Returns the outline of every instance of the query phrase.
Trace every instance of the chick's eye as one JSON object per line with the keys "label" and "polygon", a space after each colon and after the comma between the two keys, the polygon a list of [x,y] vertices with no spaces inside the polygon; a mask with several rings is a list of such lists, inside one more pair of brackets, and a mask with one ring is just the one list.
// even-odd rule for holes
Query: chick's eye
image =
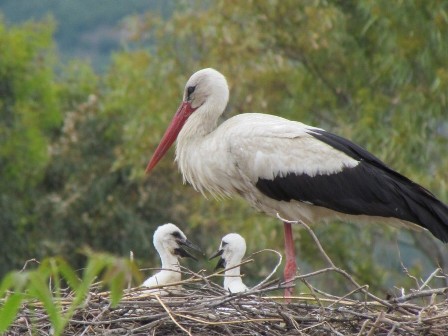
{"label": "chick's eye", "polygon": [[196,86],[189,86],[187,89],[187,99],[190,100],[191,98],[191,96],[195,90]]}
{"label": "chick's eye", "polygon": [[176,231],[172,233],[172,236],[178,239],[182,238],[182,237],[179,231]]}

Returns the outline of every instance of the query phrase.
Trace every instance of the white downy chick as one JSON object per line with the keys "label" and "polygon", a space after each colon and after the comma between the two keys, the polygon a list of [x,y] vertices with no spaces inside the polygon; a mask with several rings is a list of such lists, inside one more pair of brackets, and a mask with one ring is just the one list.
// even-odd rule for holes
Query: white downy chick
{"label": "white downy chick", "polygon": [[170,223],[169,223],[158,227],[154,233],[153,239],[153,243],[160,257],[162,265],[161,266],[162,270],[144,281],[143,286],[150,287],[170,284],[181,280],[180,266],[179,265],[178,259],[184,257],[189,257],[197,261],[197,259],[182,247],[186,246],[198,251],[201,251],[197,246],[190,242],[182,231],[175,225]]}
{"label": "white downy chick", "polygon": [[240,235],[236,233],[230,233],[223,237],[218,251],[211,256],[210,259],[220,256],[220,259],[217,264],[216,268],[223,268],[227,269],[225,272],[224,283],[223,285],[225,289],[232,293],[244,292],[248,290],[247,286],[242,281],[240,273],[240,266],[234,267],[240,264],[243,257],[246,251],[246,243],[244,238]]}

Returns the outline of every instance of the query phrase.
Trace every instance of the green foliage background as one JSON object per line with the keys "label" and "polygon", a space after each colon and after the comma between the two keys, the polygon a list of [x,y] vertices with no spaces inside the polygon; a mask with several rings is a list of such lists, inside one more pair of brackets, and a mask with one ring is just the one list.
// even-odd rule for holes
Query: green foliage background
{"label": "green foliage background", "polygon": [[[152,245],[152,232],[161,223],[174,222],[209,253],[216,249],[222,235],[235,230],[246,237],[249,253],[264,248],[283,249],[282,226],[275,220],[256,213],[241,200],[206,200],[189,186],[183,186],[181,177],[169,154],[150,177],[143,176],[145,165],[181,99],[184,83],[193,72],[204,67],[214,67],[226,75],[232,89],[227,116],[254,111],[273,114],[321,127],[349,138],[364,146],[394,168],[428,188],[446,202],[448,198],[448,156],[448,3],[442,0],[393,2],[364,0],[356,1],[246,1],[223,0],[206,3],[188,1],[177,3],[170,16],[153,11],[133,18],[128,26],[126,47],[113,53],[111,64],[100,74],[84,61],[61,62],[54,43],[55,21],[51,19],[12,26],[0,21],[0,232],[0,274],[22,266],[27,259],[56,255],[64,256],[75,267],[82,268],[86,260],[78,251],[82,245],[126,257],[132,249],[141,266],[158,267],[158,260]],[[379,293],[409,284],[409,277],[403,276],[401,262],[418,276],[423,276],[439,265],[448,270],[446,247],[424,232],[396,231],[374,224],[335,223],[315,227],[316,233],[335,262]],[[309,236],[295,229],[301,271],[322,267],[323,262]],[[276,260],[260,254],[253,263],[244,267],[248,284],[253,284],[270,271]],[[345,291],[335,279],[317,279],[331,291]],[[187,264],[193,269],[214,267],[204,259],[198,264]]]}

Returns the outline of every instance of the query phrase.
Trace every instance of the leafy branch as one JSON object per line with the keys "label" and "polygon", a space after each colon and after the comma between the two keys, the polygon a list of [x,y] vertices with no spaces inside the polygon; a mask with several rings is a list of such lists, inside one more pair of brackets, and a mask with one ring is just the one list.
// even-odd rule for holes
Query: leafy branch
{"label": "leafy branch", "polygon": [[[119,258],[103,253],[97,253],[87,250],[88,261],[80,279],[75,271],[63,258],[55,257],[44,259],[35,270],[25,270],[10,272],[4,278],[0,286],[0,301],[3,305],[0,309],[0,332],[6,331],[16,317],[19,310],[24,303],[43,307],[49,316],[55,335],[61,335],[65,327],[72,317],[77,309],[81,307],[88,296],[91,286],[98,281],[110,288],[110,296],[111,306],[116,305],[122,297],[122,291],[132,278],[140,280],[141,275],[134,263],[126,259]],[[65,300],[68,291],[73,292],[73,298],[67,306]],[[63,284],[68,285],[67,289],[63,289]]]}

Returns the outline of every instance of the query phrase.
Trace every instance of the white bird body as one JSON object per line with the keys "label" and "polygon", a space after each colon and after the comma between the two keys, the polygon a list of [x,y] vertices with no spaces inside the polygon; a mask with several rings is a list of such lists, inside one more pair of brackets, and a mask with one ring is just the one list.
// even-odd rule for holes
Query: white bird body
{"label": "white bird body", "polygon": [[237,194],[243,197],[255,208],[271,216],[279,215],[283,218],[294,220],[301,220],[309,224],[322,220],[328,220],[336,218],[357,222],[378,221],[397,226],[407,226],[420,231],[420,226],[410,222],[391,217],[387,218],[377,216],[353,215],[339,212],[304,201],[279,201],[263,194],[255,185],[260,178],[273,179],[278,176],[282,177],[291,172],[310,176],[335,174],[346,168],[353,168],[361,162],[325,143],[318,141],[310,134],[315,130],[324,130],[276,116],[257,113],[245,113],[230,118],[206,135],[201,137],[196,133],[191,134],[188,130],[198,129],[199,118],[189,118],[179,134],[176,146],[176,159],[185,182],[189,183],[206,197],[208,193],[216,197],[231,197]]}
{"label": "white bird body", "polygon": [[224,280],[223,285],[225,289],[231,293],[237,293],[249,290],[242,280],[240,270],[240,265],[246,251],[246,246],[245,239],[240,235],[236,233],[230,233],[223,237],[219,249],[210,259],[221,255],[221,257],[216,268],[225,267]]}
{"label": "white bird body", "polygon": [[[145,280],[141,286],[150,287],[166,285],[178,282],[181,280],[181,269],[179,263],[179,258],[183,256],[195,258],[182,248],[183,245],[189,246],[195,248],[193,244],[189,242],[184,233],[175,225],[170,223],[157,227],[153,237],[153,243],[158,253],[161,260],[161,269],[159,272]],[[154,290],[164,294],[165,291]],[[180,285],[175,288],[180,290]]]}
{"label": "white bird body", "polygon": [[[197,118],[188,120],[179,135],[176,148],[176,160],[185,180],[205,196],[209,193],[216,197],[229,197],[239,194],[257,209],[273,216],[279,213],[283,218],[300,219],[310,223],[322,217],[334,217],[335,214],[325,209],[302,202],[294,202],[294,207],[288,202],[280,202],[264,195],[255,185],[259,178],[272,179],[277,176],[283,176],[291,171],[311,175],[341,172],[343,167],[353,167],[360,163],[345,154],[324,143],[319,143],[306,132],[317,128],[271,115],[255,113],[246,113],[232,117],[204,137],[197,137],[197,141],[193,141],[186,131],[199,128],[194,124],[201,121]],[[329,158],[323,168],[321,156]],[[189,142],[185,137],[190,137]]]}

